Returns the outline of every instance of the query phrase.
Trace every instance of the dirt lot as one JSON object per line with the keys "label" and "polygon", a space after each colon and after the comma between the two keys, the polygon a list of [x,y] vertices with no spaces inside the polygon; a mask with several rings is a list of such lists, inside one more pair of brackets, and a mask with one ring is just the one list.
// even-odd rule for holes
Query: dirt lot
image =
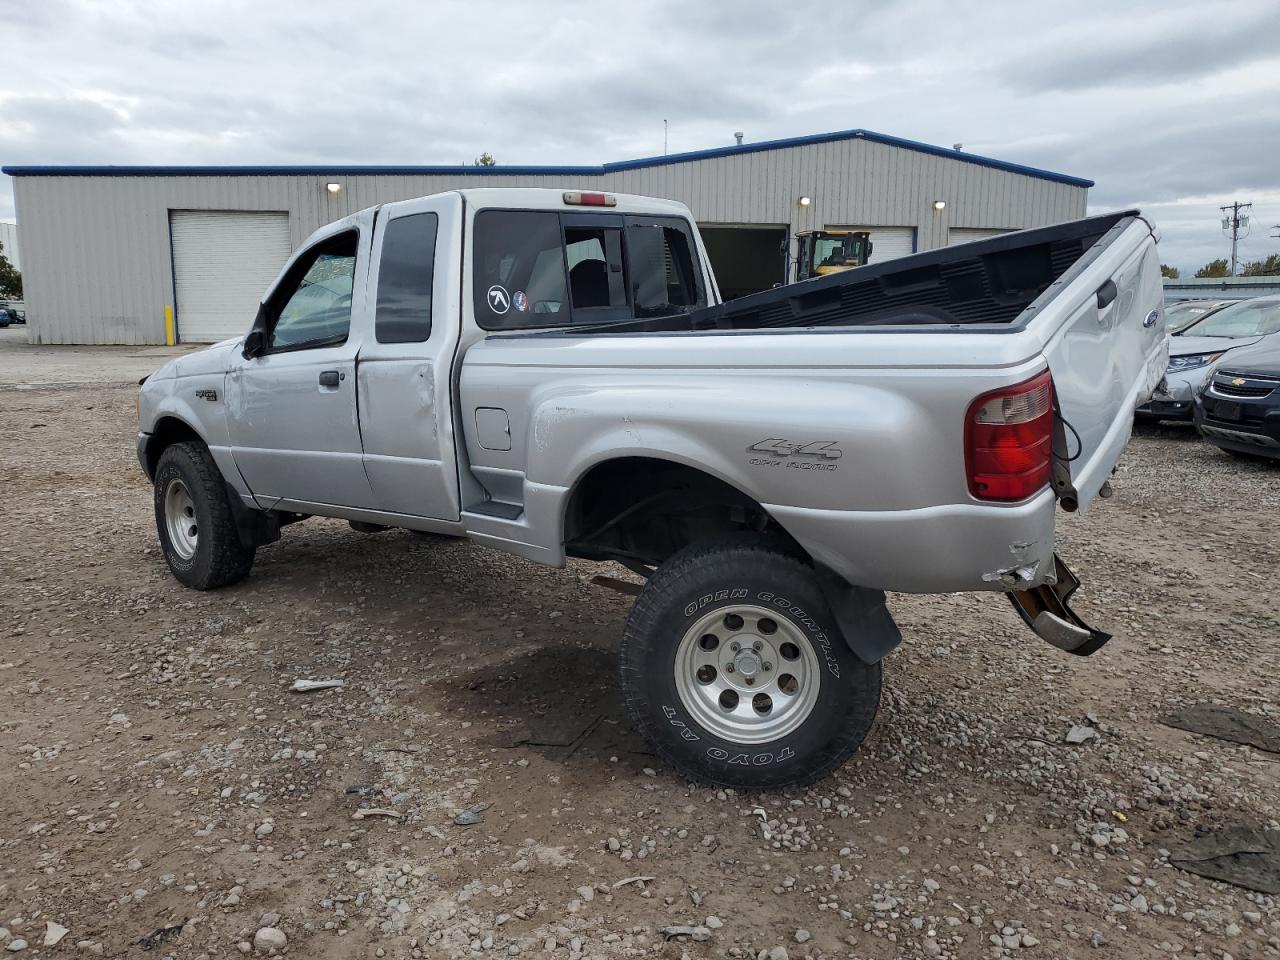
{"label": "dirt lot", "polygon": [[[1166,849],[1225,823],[1279,826],[1280,757],[1167,728],[1158,719],[1183,703],[1213,699],[1275,718],[1280,712],[1280,624],[1274,575],[1280,564],[1280,468],[1234,460],[1177,429],[1141,430],[1122,465],[1113,499],[1062,523],[1063,552],[1086,581],[1077,608],[1118,636],[1094,658],[1071,659],[1034,639],[999,596],[891,597],[906,643],[887,663],[884,707],[864,751],[837,775],[807,791],[753,797],[689,786],[651,758],[619,712],[613,654],[630,599],[590,583],[595,566],[548,569],[469,545],[391,532],[371,537],[322,519],[289,528],[240,586],[200,595],[168,577],[154,536],[150,490],[134,462],[134,387],[114,386],[161,362],[155,351],[27,349],[10,330],[0,349],[0,468],[5,494],[0,561],[0,924],[15,955],[237,957],[265,924],[287,937],[287,953],[307,957],[453,957],[474,954],[580,957],[858,957],[1280,957],[1280,901],[1176,870]],[[289,694],[295,678],[336,678],[345,689]],[[48,920],[70,930],[58,947],[42,947]],[[1062,742],[1077,722],[1098,732],[1081,746]],[[477,825],[455,825],[460,810],[484,803]],[[702,928],[666,941],[660,930],[673,924]],[[395,811],[357,819],[362,807]]]}

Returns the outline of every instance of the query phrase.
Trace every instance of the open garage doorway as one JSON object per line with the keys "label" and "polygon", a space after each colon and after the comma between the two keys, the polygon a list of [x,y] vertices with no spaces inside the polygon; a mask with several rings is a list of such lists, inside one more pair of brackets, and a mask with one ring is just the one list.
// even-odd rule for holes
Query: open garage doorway
{"label": "open garage doorway", "polygon": [[698,224],[723,300],[730,300],[768,289],[784,281],[785,265],[784,244],[789,232],[784,225]]}

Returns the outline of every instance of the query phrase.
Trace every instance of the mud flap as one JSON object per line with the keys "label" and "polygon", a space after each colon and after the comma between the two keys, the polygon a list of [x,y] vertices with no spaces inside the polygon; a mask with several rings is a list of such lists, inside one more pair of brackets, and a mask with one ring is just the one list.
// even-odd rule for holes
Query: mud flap
{"label": "mud flap", "polygon": [[870,665],[879,662],[901,643],[902,637],[886,605],[884,592],[850,585],[841,576],[819,564],[816,569],[818,584],[831,609],[844,640],[854,654],[864,663]]}
{"label": "mud flap", "polygon": [[1067,600],[1080,587],[1080,582],[1055,552],[1054,558],[1056,583],[1043,585],[1026,591],[1012,591],[1007,594],[1018,613],[1035,634],[1055,647],[1077,656],[1090,656],[1111,639],[1111,635],[1088,626],[1068,607]]}

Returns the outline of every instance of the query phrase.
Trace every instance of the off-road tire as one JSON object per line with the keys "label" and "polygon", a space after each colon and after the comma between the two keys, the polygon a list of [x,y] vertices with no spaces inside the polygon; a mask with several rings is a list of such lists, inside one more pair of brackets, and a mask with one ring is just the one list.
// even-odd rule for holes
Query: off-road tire
{"label": "off-road tire", "polygon": [[[621,689],[630,718],[661,758],[690,779],[705,784],[751,790],[796,787],[817,781],[840,767],[860,747],[871,727],[880,703],[881,665],[860,662],[845,642],[815,580],[813,568],[800,557],[763,538],[745,537],[688,546],[660,566],[641,592],[625,626],[620,652]],[[735,606],[766,607],[777,618],[786,617],[817,654],[817,699],[799,726],[768,742],[741,742],[718,735],[702,724],[682,700],[676,681],[677,653],[683,637],[701,620],[721,608],[730,613]]]}
{"label": "off-road tire", "polygon": [[[155,516],[158,535],[168,566],[175,577],[186,586],[202,591],[234,584],[248,575],[254,560],[255,548],[242,544],[229,501],[226,484],[206,447],[201,443],[189,441],[174,444],[165,449],[158,462],[153,486]],[[175,479],[185,485],[193,503],[198,534],[193,557],[184,557],[171,541],[166,520],[166,493]]]}

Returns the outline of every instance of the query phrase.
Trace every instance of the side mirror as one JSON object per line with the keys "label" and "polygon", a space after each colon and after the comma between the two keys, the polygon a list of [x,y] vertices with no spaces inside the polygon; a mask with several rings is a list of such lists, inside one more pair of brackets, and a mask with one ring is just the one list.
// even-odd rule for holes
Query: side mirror
{"label": "side mirror", "polygon": [[265,353],[266,343],[267,316],[265,304],[259,304],[251,330],[245,338],[242,349],[242,355],[247,360]]}
{"label": "side mirror", "polygon": [[247,360],[252,359],[260,355],[264,352],[265,344],[265,337],[263,332],[259,329],[255,328],[249,332],[244,341],[242,351],[243,357]]}

